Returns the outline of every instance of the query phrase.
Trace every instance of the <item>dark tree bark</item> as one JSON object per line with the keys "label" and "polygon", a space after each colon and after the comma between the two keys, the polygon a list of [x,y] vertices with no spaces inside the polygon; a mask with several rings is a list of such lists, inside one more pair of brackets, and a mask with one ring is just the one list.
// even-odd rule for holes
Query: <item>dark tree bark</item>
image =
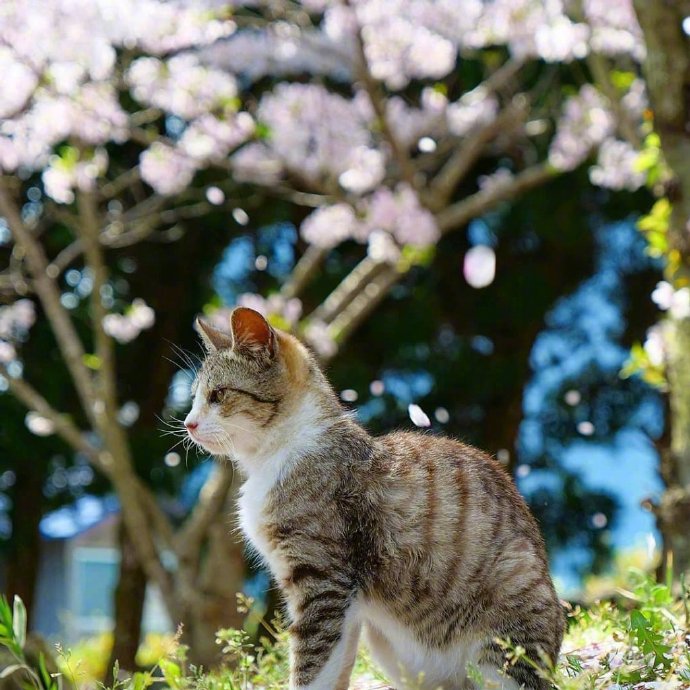
{"label": "dark tree bark", "polygon": [[18,462],[14,464],[16,477],[13,494],[13,504],[10,517],[13,531],[8,561],[7,584],[7,594],[10,602],[16,594],[23,600],[30,618],[33,609],[40,556],[40,536],[39,527],[42,514],[43,498],[42,494],[43,482],[41,470],[37,472],[30,462]]}
{"label": "dark tree bark", "polygon": [[106,671],[105,685],[110,686],[116,679],[112,678],[113,666],[117,660],[120,669],[130,672],[136,671],[136,654],[140,643],[142,619],[147,582],[146,577],[137,559],[135,550],[123,525],[119,526],[119,534],[121,557],[118,582],[114,595],[114,620],[113,645]]}

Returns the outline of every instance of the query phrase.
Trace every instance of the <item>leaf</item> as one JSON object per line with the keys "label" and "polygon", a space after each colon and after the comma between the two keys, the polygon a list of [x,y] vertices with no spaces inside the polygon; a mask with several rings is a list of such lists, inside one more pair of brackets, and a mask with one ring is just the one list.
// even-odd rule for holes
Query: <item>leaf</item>
{"label": "leaf", "polygon": [[86,353],[82,358],[84,365],[91,369],[95,371],[100,369],[102,363],[101,359],[98,355]]}
{"label": "leaf", "polygon": [[178,690],[182,685],[182,673],[179,665],[168,659],[163,659],[159,661],[159,666],[166,681],[172,690]]}
{"label": "leaf", "polygon": [[26,641],[27,613],[23,602],[19,596],[15,595],[14,599],[13,614],[13,631],[16,642],[19,647],[24,648]]}

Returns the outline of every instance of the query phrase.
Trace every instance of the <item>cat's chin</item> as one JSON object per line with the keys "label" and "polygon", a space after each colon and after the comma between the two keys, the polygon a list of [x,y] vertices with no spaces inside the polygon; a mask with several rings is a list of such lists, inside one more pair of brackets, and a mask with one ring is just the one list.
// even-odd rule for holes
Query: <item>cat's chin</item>
{"label": "cat's chin", "polygon": [[219,457],[224,456],[230,456],[231,454],[230,449],[223,447],[219,444],[216,444],[211,441],[204,440],[189,433],[189,436],[196,446],[208,454]]}

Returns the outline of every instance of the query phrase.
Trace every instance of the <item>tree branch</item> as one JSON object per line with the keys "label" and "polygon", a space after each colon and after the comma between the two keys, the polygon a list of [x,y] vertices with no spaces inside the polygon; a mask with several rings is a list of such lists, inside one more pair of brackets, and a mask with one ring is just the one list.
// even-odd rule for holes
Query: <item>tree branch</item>
{"label": "tree branch", "polygon": [[76,451],[86,454],[97,468],[107,475],[109,470],[108,465],[104,463],[99,449],[88,441],[85,435],[76,425],[69,416],[58,411],[30,384],[25,379],[12,377],[4,363],[0,363],[0,373],[7,381],[9,390],[24,406],[52,422],[57,434]]}
{"label": "tree branch", "polygon": [[234,474],[231,463],[218,463],[216,473],[212,478],[203,488],[197,504],[181,530],[174,539],[175,550],[179,558],[189,560],[199,558],[198,544],[204,539],[210,526],[224,508],[229,490],[233,482]]}
{"label": "tree branch", "polygon": [[446,206],[453,192],[481,155],[486,145],[501,132],[511,129],[523,120],[527,113],[527,100],[523,95],[514,99],[496,118],[466,138],[456,150],[431,183],[429,190],[423,197],[428,209],[437,211]]}
{"label": "tree branch", "polygon": [[391,149],[391,153],[399,168],[401,178],[415,189],[415,170],[406,150],[398,141],[388,119],[386,108],[386,99],[380,83],[372,76],[366,56],[361,27],[357,27],[355,34],[355,42],[357,71],[371,102],[383,135]]}
{"label": "tree branch", "polygon": [[283,285],[281,289],[281,295],[286,299],[290,299],[298,296],[317,273],[329,251],[325,249],[310,244],[295,266],[289,278]]}
{"label": "tree branch", "polygon": [[33,287],[50,322],[59,347],[69,371],[85,413],[90,420],[95,421],[93,406],[93,382],[89,371],[84,364],[84,349],[68,313],[60,302],[60,289],[48,269],[49,263],[42,247],[23,222],[16,206],[4,186],[0,184],[0,212],[6,218],[11,231],[17,245],[24,252],[33,281]]}
{"label": "tree branch", "polygon": [[499,203],[513,198],[548,181],[558,174],[548,163],[540,163],[522,171],[505,183],[478,192],[440,211],[436,216],[437,223],[442,232],[446,233],[466,224],[469,220],[486,212]]}

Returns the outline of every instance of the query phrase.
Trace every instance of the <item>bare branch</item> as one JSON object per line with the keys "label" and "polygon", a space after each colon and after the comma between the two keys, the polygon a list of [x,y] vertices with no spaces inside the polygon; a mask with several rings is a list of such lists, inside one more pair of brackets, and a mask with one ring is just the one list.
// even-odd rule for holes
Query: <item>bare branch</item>
{"label": "bare branch", "polygon": [[367,284],[383,266],[367,256],[349,273],[317,309],[312,313],[311,317],[327,322],[332,321],[337,315],[341,313],[363,286]]}
{"label": "bare branch", "polygon": [[403,274],[390,264],[384,264],[373,279],[360,286],[358,293],[332,322],[330,328],[340,347],[349,337],[380,303],[389,294],[390,290]]}
{"label": "bare branch", "polygon": [[230,463],[219,463],[215,475],[203,488],[197,504],[181,530],[175,537],[175,550],[180,560],[190,561],[199,557],[199,545],[205,537],[210,526],[218,516],[225,506],[229,490],[233,482],[234,472]]}
{"label": "bare branch", "polygon": [[281,289],[281,294],[284,298],[289,299],[298,296],[316,274],[328,253],[326,249],[310,245],[301,257],[295,266],[289,278],[283,285]]}
{"label": "bare branch", "polygon": [[91,323],[94,336],[95,348],[99,363],[96,379],[99,385],[99,396],[104,406],[100,420],[101,427],[117,417],[117,395],[115,379],[115,357],[113,339],[104,331],[104,321],[107,311],[103,303],[103,291],[108,279],[108,270],[105,263],[100,242],[100,221],[96,199],[92,192],[80,191],[78,195],[79,221],[79,232],[84,252],[86,263],[93,275],[93,286],[90,298]]}
{"label": "bare branch", "polygon": [[437,222],[442,232],[446,233],[466,224],[470,220],[488,211],[500,202],[507,201],[527,191],[544,183],[558,174],[548,163],[541,163],[524,170],[514,176],[512,180],[488,189],[482,190],[444,209],[436,215]]}
{"label": "bare branch", "polygon": [[48,269],[49,263],[42,247],[23,222],[16,206],[4,186],[0,185],[0,212],[6,219],[16,243],[25,254],[29,270],[33,278],[33,287],[50,322],[58,344],[78,394],[85,413],[89,419],[95,421],[93,406],[93,382],[89,371],[84,364],[85,351],[67,311],[60,302],[60,289]]}
{"label": "bare branch", "polygon": [[100,450],[88,441],[83,432],[77,427],[69,416],[58,411],[30,384],[24,378],[16,378],[11,375],[4,363],[0,363],[0,373],[7,381],[9,389],[18,400],[29,409],[36,412],[53,423],[56,433],[76,451],[85,453],[98,469],[102,470],[107,475],[109,467],[103,463]]}
{"label": "bare branch", "polygon": [[439,210],[446,205],[453,191],[464,178],[481,155],[488,143],[500,133],[511,129],[524,120],[527,113],[527,99],[523,96],[518,96],[493,120],[466,138],[456,150],[431,183],[429,192],[423,196],[427,206],[432,210]]}

